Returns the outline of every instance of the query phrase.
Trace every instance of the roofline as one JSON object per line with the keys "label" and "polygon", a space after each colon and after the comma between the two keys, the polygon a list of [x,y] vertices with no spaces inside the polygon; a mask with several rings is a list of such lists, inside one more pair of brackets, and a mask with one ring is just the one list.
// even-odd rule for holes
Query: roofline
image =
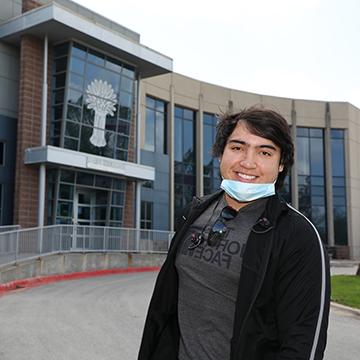
{"label": "roofline", "polygon": [[15,17],[0,25],[0,39],[13,44],[20,44],[21,36],[25,34],[29,34],[40,37],[43,35],[48,34],[49,41],[54,43],[64,39],[64,33],[69,38],[78,39],[96,47],[100,50],[113,53],[117,56],[123,58],[131,63],[136,64],[140,73],[142,78],[158,75],[170,72],[172,72],[172,59],[133,40],[120,33],[106,27],[74,12],[56,3],[50,3]]}

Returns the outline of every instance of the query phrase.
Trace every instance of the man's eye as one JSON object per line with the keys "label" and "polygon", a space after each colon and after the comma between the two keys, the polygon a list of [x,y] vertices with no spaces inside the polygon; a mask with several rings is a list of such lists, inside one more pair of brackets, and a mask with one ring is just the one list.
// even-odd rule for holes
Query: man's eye
{"label": "man's eye", "polygon": [[261,151],[261,155],[266,156],[272,156],[272,153],[265,151]]}

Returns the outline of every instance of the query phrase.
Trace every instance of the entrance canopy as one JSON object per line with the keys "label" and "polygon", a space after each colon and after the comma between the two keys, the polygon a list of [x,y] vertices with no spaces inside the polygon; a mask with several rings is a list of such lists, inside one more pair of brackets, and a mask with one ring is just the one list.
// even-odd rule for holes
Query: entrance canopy
{"label": "entrance canopy", "polygon": [[122,175],[138,180],[146,181],[149,180],[154,181],[155,177],[155,168],[148,166],[136,163],[113,159],[81,152],[71,150],[47,145],[48,146],[25,149],[25,164],[29,164],[46,163],[67,166],[82,169],[95,170],[111,174]]}
{"label": "entrance canopy", "polygon": [[20,44],[21,36],[25,34],[43,38],[46,33],[50,42],[53,43],[62,42],[66,40],[75,39],[83,42],[101,51],[120,58],[135,66],[141,75],[141,79],[167,73],[172,71],[172,59],[140,44],[138,40],[137,34],[130,31],[104,18],[98,16],[85,8],[77,7],[77,11],[62,6],[52,1],[51,3],[29,11],[0,25],[0,39],[13,44]]}

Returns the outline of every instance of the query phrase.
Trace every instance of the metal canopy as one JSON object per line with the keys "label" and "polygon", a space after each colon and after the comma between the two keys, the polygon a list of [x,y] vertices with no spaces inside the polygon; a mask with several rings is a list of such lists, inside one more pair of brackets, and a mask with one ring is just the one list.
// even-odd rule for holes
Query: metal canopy
{"label": "metal canopy", "polygon": [[80,41],[99,50],[120,58],[129,63],[135,66],[140,73],[142,78],[150,77],[167,73],[172,71],[172,59],[140,44],[124,34],[114,30],[76,13],[55,3],[49,4],[32,10],[10,20],[0,25],[0,39],[11,44],[19,45],[22,35],[31,35],[42,38],[47,34],[50,43],[57,43],[72,39]]}

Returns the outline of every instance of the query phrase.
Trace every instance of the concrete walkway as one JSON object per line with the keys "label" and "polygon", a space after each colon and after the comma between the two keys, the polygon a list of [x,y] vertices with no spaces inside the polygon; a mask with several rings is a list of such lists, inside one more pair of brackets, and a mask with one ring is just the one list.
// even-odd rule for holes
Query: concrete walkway
{"label": "concrete walkway", "polygon": [[[82,360],[136,360],[146,311],[156,276],[156,272],[108,276],[59,282],[35,288],[15,291],[0,298],[0,360],[67,360],[71,359]],[[338,309],[333,308],[331,312],[328,345],[325,360],[356,360],[360,353],[360,317]]]}

